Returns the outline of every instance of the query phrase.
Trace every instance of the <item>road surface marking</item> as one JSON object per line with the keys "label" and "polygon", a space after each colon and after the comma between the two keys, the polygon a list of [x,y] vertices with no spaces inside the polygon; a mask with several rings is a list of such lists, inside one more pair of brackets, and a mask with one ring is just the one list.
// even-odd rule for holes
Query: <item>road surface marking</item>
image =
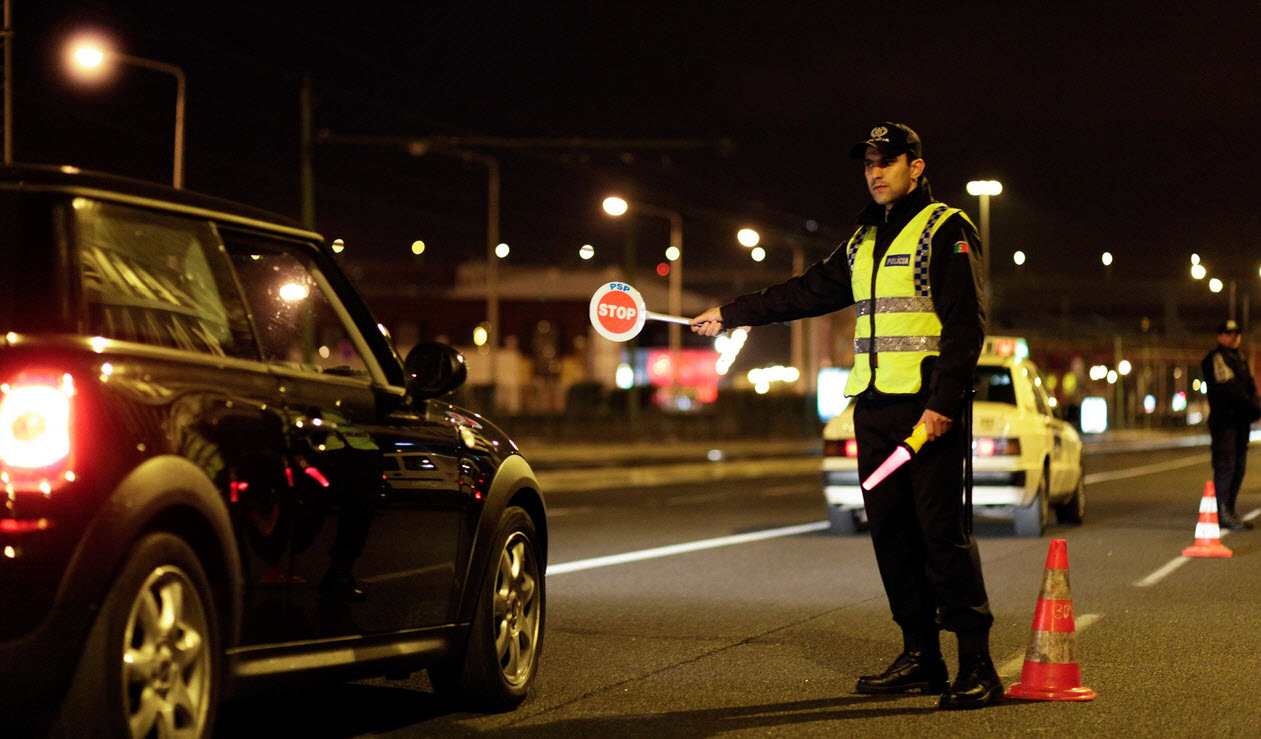
{"label": "road surface marking", "polygon": [[[998,669],[999,675],[1009,681],[1021,672],[1025,658],[1025,653],[1023,652],[1018,656],[1002,664]],[[1102,614],[1089,613],[1080,615],[1075,617],[1074,626],[1076,632],[1081,632],[1101,618]]]}
{"label": "road surface marking", "polygon": [[764,497],[771,497],[786,496],[812,492],[817,492],[819,487],[817,484],[805,483],[798,483],[800,484],[775,486],[764,489],[760,494]]}
{"label": "road surface marking", "polygon": [[561,574],[675,555],[728,546],[825,530],[830,527],[827,521],[816,522],[721,537],[618,554],[573,561],[552,565],[547,568],[547,575]]}
{"label": "road surface marking", "polygon": [[1204,463],[1204,454],[1180,458],[1159,463],[1112,471],[1087,474],[1083,480],[1087,484],[1139,476],[1157,473]]}
{"label": "road surface marking", "polygon": [[[1193,558],[1180,555],[1171,560],[1147,576],[1132,584],[1136,587],[1146,587],[1156,584]],[[1242,516],[1243,520],[1251,520],[1261,515],[1261,508],[1253,510]],[[1231,529],[1220,530],[1220,537],[1225,538],[1231,534]]]}

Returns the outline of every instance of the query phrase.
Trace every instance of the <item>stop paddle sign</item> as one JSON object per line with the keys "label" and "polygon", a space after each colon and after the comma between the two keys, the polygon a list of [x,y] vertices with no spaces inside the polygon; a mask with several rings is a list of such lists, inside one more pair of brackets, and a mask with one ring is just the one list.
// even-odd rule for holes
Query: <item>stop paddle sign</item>
{"label": "stop paddle sign", "polygon": [[599,334],[608,339],[620,342],[629,340],[639,334],[647,319],[691,326],[690,318],[657,313],[646,310],[643,298],[635,288],[626,283],[610,282],[597,289],[590,302],[589,314],[592,325]]}
{"label": "stop paddle sign", "polygon": [[593,326],[599,334],[613,341],[627,341],[640,333],[648,316],[642,296],[636,289],[626,283],[610,282],[599,288],[594,294],[590,302],[590,319]]}

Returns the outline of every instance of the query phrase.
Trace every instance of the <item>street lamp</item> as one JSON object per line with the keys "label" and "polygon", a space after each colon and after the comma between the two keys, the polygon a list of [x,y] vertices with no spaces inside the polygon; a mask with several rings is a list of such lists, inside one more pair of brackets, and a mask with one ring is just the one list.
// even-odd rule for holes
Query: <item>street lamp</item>
{"label": "street lamp", "polygon": [[[801,320],[790,322],[790,355],[792,365],[800,370],[804,365],[804,326]],[[746,227],[739,230],[736,235],[737,240],[740,245],[751,250],[751,255],[755,261],[762,261],[758,253],[763,248],[759,246],[761,240],[760,233],[755,229]],[[789,239],[787,245],[791,252],[792,258],[792,272],[793,276],[800,275],[804,270],[804,253],[802,245],[795,240]]]}
{"label": "street lamp", "polygon": [[986,285],[983,293],[985,313],[989,317],[990,309],[990,297],[992,290],[990,283],[990,272],[992,245],[990,241],[990,197],[999,195],[1002,191],[1002,184],[995,180],[985,180],[981,181],[970,181],[967,185],[968,194],[979,197],[980,236],[982,244],[982,250],[983,272]]}
{"label": "street lamp", "polygon": [[72,47],[73,68],[88,73],[100,71],[106,63],[119,63],[126,64],[173,75],[177,83],[175,121],[173,184],[175,188],[183,188],[184,152],[184,143],[186,84],[184,72],[180,67],[167,63],[119,53],[95,44],[81,43]]}
{"label": "street lamp", "polygon": [[[604,199],[602,206],[606,213],[615,217],[619,217],[631,211],[668,219],[670,226],[670,242],[666,257],[672,264],[669,273],[668,298],[668,309],[671,315],[679,316],[682,311],[682,220],[680,214],[672,210],[645,203],[636,202],[633,206],[622,197],[611,196]],[[677,386],[679,352],[681,347],[681,325],[671,322],[668,327],[669,343],[669,352],[671,363],[672,389]]]}

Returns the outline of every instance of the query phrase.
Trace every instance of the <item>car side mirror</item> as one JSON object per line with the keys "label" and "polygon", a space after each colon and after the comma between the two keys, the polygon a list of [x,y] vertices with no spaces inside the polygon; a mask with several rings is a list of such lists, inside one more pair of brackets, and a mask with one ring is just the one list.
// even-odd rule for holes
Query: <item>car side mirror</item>
{"label": "car side mirror", "polygon": [[437,397],[453,391],[465,382],[468,372],[463,356],[454,348],[446,344],[438,342],[421,342],[409,351],[404,363],[407,391],[414,399],[421,400]]}

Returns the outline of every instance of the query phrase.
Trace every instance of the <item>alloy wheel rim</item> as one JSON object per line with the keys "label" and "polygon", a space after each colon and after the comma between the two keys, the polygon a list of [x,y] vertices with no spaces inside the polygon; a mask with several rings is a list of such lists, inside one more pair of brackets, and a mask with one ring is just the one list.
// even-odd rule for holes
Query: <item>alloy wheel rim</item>
{"label": "alloy wheel rim", "polygon": [[541,607],[538,566],[529,538],[517,531],[506,542],[500,556],[493,599],[493,622],[495,645],[502,675],[510,685],[519,686],[527,681],[532,672],[537,650]]}
{"label": "alloy wheel rim", "polygon": [[185,572],[169,565],[153,569],[140,589],[129,612],[124,633],[122,660],[122,698],[130,732],[134,738],[155,735],[201,737],[205,732],[210,694],[210,661],[206,610],[196,587]]}

